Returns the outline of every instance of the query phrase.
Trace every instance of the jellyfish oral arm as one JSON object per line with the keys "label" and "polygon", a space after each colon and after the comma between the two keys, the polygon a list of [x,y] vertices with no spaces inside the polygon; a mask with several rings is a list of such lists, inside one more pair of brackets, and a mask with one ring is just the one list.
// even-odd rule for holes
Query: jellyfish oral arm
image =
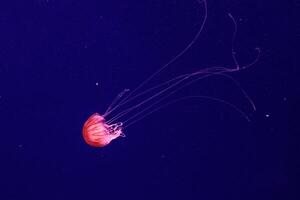
{"label": "jellyfish oral arm", "polygon": [[106,123],[107,128],[109,131],[111,135],[116,135],[117,137],[121,136],[119,137],[125,137],[125,135],[122,130],[123,128],[123,123],[121,122],[117,122],[119,123],[109,124],[111,125],[107,124]]}

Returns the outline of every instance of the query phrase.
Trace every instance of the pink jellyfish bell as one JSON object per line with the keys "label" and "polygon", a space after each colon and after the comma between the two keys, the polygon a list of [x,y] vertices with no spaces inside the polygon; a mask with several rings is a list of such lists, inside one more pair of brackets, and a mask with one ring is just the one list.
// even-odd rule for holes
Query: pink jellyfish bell
{"label": "pink jellyfish bell", "polygon": [[83,132],[83,137],[86,143],[94,147],[103,147],[107,145],[113,140],[119,137],[123,137],[125,136],[122,131],[122,125],[124,125],[120,122],[115,124],[108,125],[105,121],[104,117],[102,116],[98,113],[94,113],[94,114],[90,116],[84,124],[82,134]]}

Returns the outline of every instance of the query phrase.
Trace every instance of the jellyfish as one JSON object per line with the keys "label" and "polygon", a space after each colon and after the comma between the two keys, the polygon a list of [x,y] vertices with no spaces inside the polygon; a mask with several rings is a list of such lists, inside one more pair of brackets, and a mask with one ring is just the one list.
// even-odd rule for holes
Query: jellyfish
{"label": "jellyfish", "polygon": [[[229,75],[229,73],[236,72],[251,67],[258,61],[260,54],[260,49],[256,47],[257,55],[251,63],[241,66],[237,60],[234,48],[234,44],[237,31],[237,25],[236,21],[232,15],[228,13],[229,17],[233,23],[234,29],[233,28],[231,55],[235,65],[232,67],[217,66],[209,67],[190,73],[183,74],[170,79],[153,87],[146,88],[147,83],[160,74],[164,70],[186,53],[199,37],[203,29],[207,19],[207,4],[206,0],[198,0],[198,3],[204,8],[204,17],[199,29],[190,43],[181,51],[168,62],[145,80],[132,91],[125,89],[120,93],[117,96],[103,114],[95,113],[90,116],[86,121],[83,126],[82,132],[84,140],[87,144],[93,147],[104,147],[111,143],[114,140],[120,137],[125,137],[123,130],[133,124],[154,112],[164,107],[179,101],[189,98],[204,98],[220,102],[226,104],[234,109],[242,115],[247,120],[249,120],[248,116],[240,109],[236,106],[224,100],[207,96],[190,96],[184,97],[162,104],[160,103],[173,94],[186,87],[202,79],[214,76],[222,76],[229,79],[238,86],[244,96],[251,105],[254,110],[256,110],[254,103],[238,82]],[[120,118],[126,118],[120,123]]]}

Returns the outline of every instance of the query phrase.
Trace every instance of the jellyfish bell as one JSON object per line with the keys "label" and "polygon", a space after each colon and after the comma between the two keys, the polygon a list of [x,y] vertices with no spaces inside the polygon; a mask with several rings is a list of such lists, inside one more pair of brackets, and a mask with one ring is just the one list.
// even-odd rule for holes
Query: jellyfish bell
{"label": "jellyfish bell", "polygon": [[84,124],[82,132],[85,142],[91,146],[96,147],[103,147],[107,145],[113,140],[119,137],[125,137],[125,136],[122,131],[122,123],[108,124],[106,122],[104,116],[103,116],[98,113],[94,113],[94,114],[90,116]]}

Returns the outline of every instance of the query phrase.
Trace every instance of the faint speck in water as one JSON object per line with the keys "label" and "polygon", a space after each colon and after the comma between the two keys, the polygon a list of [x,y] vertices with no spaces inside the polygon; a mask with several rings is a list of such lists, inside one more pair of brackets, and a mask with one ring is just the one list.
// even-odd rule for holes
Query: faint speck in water
{"label": "faint speck in water", "polygon": [[96,82],[96,86],[99,86],[99,84],[100,83]]}
{"label": "faint speck in water", "polygon": [[18,144],[18,148],[21,148],[19,149],[23,148],[23,144]]}
{"label": "faint speck in water", "polygon": [[271,116],[268,114],[266,114],[265,117],[268,118]]}
{"label": "faint speck in water", "polygon": [[287,101],[287,97],[285,97],[284,96],[283,101]]}

